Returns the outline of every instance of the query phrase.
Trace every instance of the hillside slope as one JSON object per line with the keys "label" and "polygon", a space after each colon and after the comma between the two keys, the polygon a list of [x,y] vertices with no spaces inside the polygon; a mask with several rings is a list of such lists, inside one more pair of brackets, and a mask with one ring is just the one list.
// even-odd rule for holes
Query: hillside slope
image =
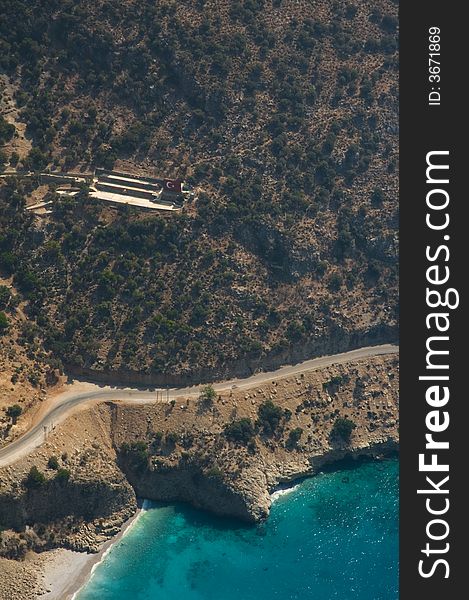
{"label": "hillside slope", "polygon": [[[198,199],[179,216],[168,219],[106,209],[82,197],[79,202],[56,201],[52,215],[39,220],[25,213],[25,202],[40,189],[33,181],[6,180],[0,187],[0,271],[17,289],[33,335],[55,367],[58,359],[68,368],[96,371],[194,376],[203,371],[218,375],[300,355],[342,350],[351,345],[395,338],[397,322],[397,7],[392,1],[300,2],[285,0],[126,2],[109,1],[53,2],[0,1],[2,15],[0,63],[15,112],[16,134],[3,145],[10,168],[40,170],[48,167],[73,170],[115,165],[128,171],[182,177],[197,189]],[[19,158],[11,149],[20,134],[20,119],[33,149]],[[4,313],[13,325],[18,319],[17,308],[8,305]]]}

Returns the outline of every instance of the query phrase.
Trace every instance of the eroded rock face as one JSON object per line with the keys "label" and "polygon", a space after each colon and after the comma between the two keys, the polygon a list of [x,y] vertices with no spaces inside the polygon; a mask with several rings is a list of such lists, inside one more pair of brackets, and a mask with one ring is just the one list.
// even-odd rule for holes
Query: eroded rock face
{"label": "eroded rock face", "polygon": [[253,522],[267,516],[267,512],[253,501],[256,497],[255,493],[243,494],[244,490],[236,485],[232,486],[225,480],[205,474],[201,469],[190,465],[179,465],[171,469],[163,471],[155,470],[148,470],[141,476],[130,470],[125,470],[129,480],[139,497],[143,497],[151,500],[167,502],[180,501],[189,503],[194,507],[204,509],[219,515],[234,517],[249,522]]}
{"label": "eroded rock face", "polygon": [[26,490],[18,489],[16,493],[12,492],[0,495],[0,522],[5,527],[17,529],[37,523],[47,523],[71,517],[88,521],[103,517],[107,517],[121,510],[125,506],[136,508],[135,494],[128,482],[122,475],[117,479],[100,480],[94,479],[70,481],[64,485],[51,480],[39,488]]}
{"label": "eroded rock face", "polygon": [[81,367],[74,365],[67,365],[67,371],[73,375],[92,381],[114,385],[117,380],[120,384],[141,385],[168,385],[177,387],[212,381],[228,379],[235,377],[241,378],[246,377],[259,370],[269,371],[274,370],[285,364],[290,364],[316,357],[330,355],[351,350],[365,346],[398,342],[398,327],[382,324],[360,330],[349,331],[331,322],[328,334],[323,337],[316,337],[310,343],[290,344],[257,358],[253,357],[233,360],[213,366],[198,365],[197,370],[191,369],[183,370],[173,373],[142,372],[121,369],[110,371],[104,369]]}
{"label": "eroded rock face", "polygon": [[[215,513],[254,523],[268,516],[271,504],[270,493],[276,484],[317,472],[326,464],[348,457],[389,455],[398,449],[398,377],[396,356],[382,356],[345,365],[338,365],[265,383],[260,387],[247,390],[233,390],[209,403],[183,398],[171,403],[148,404],[139,406],[114,403],[101,404],[70,417],[37,451],[16,465],[0,470],[0,525],[17,530],[1,537],[0,554],[17,556],[27,548],[47,548],[59,545],[93,552],[102,541],[113,535],[136,508],[136,497],[167,502],[182,501]],[[248,442],[234,442],[225,435],[225,425],[240,419],[249,419],[254,425],[259,418],[259,407],[267,401],[273,402],[282,415],[275,429],[269,433],[260,425],[255,426],[255,434]],[[350,440],[340,440],[331,435],[334,422],[339,415],[356,423]],[[37,489],[29,489],[23,482],[33,465],[46,475],[46,482]],[[59,466],[70,471],[70,480],[61,484],[56,479],[57,472],[48,466],[51,455],[58,457]],[[300,431],[298,442],[292,445],[290,433]]]}
{"label": "eroded rock face", "polygon": [[398,443],[394,438],[353,449],[348,447],[332,449],[324,454],[311,457],[300,457],[296,460],[285,463],[275,463],[267,464],[255,459],[234,479],[227,476],[212,476],[209,469],[204,472],[200,467],[188,464],[180,464],[172,468],[154,469],[147,469],[142,473],[137,473],[127,466],[122,467],[137,495],[151,500],[167,502],[181,501],[222,516],[227,516],[254,523],[263,520],[268,517],[271,505],[270,491],[279,483],[292,481],[300,477],[316,474],[322,467],[347,458],[358,459],[362,457],[383,458],[398,452]]}

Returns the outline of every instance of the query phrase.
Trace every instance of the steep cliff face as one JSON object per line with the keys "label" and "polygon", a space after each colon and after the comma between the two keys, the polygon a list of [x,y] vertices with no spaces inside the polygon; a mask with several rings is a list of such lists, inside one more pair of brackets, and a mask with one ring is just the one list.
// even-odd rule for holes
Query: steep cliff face
{"label": "steep cliff face", "polygon": [[[0,471],[0,525],[17,531],[0,538],[0,554],[18,556],[28,547],[41,548],[62,545],[79,549],[95,550],[100,542],[112,535],[135,510],[137,497],[166,502],[182,501],[218,514],[255,522],[267,517],[270,509],[270,492],[279,483],[317,472],[326,464],[348,457],[388,455],[398,449],[398,392],[397,357],[390,355],[331,367],[271,382],[249,390],[234,390],[210,401],[182,398],[166,404],[133,405],[117,403],[101,404],[71,417],[52,434],[40,449],[16,465]],[[226,425],[240,422],[253,424],[249,439],[234,439],[227,434]],[[339,416],[354,423],[349,440],[339,439],[333,435],[334,424]],[[32,489],[25,481],[33,466],[44,474],[45,481]],[[51,468],[51,456],[70,473],[70,478],[60,483],[55,470]],[[270,429],[260,415],[267,402],[275,417],[275,426]]]}
{"label": "steep cliff face", "polygon": [[138,496],[152,500],[167,502],[180,501],[189,503],[195,507],[203,509],[221,515],[234,517],[245,521],[254,522],[267,516],[267,512],[246,497],[242,490],[230,485],[220,477],[208,475],[200,468],[190,465],[179,465],[171,469],[147,470],[143,474],[137,473],[130,468],[123,467],[127,477]]}
{"label": "steep cliff face", "polygon": [[20,488],[16,491],[0,495],[0,522],[5,528],[19,529],[39,523],[45,524],[71,517],[77,520],[91,521],[97,518],[105,518],[129,506],[131,510],[136,508],[135,495],[132,488],[122,475],[119,479],[74,481],[62,484],[52,480],[48,481],[38,489],[25,490]]}
{"label": "steep cliff face", "polygon": [[104,369],[80,367],[71,364],[67,365],[67,372],[76,376],[101,383],[112,384],[118,382],[124,384],[185,386],[210,381],[222,380],[235,377],[246,377],[257,371],[269,371],[274,370],[285,364],[290,364],[317,357],[331,355],[367,346],[391,343],[398,343],[398,327],[394,325],[381,324],[370,328],[348,331],[339,327],[330,331],[327,336],[317,338],[311,341],[289,345],[256,358],[230,359],[228,363],[219,362],[216,367],[210,367],[199,365],[194,369],[174,373],[144,372],[127,369],[108,370]]}
{"label": "steep cliff face", "polygon": [[[63,546],[79,550],[96,551],[99,543],[117,532],[124,521],[134,513],[137,507],[135,492],[116,464],[110,433],[111,422],[109,407],[99,406],[73,417],[51,435],[46,443],[32,454],[14,465],[0,470],[0,528],[14,530],[0,536],[0,555],[15,557],[22,556],[29,548],[44,549],[56,546]],[[34,466],[44,477],[35,483],[27,482],[28,476]]]}
{"label": "steep cliff face", "polygon": [[354,459],[367,458],[382,459],[398,452],[399,446],[397,439],[391,438],[380,442],[376,442],[360,448],[338,448],[314,457],[301,457],[286,464],[272,464],[268,466],[253,461],[236,479],[224,478],[219,473],[213,474],[193,465],[188,464],[170,468],[163,468],[159,470],[147,469],[142,473],[134,470],[131,465],[121,464],[122,468],[135,491],[137,496],[155,501],[170,502],[178,501],[189,503],[193,506],[219,515],[232,517],[248,522],[255,523],[268,517],[271,505],[270,491],[278,484],[293,481],[302,476],[313,475],[326,465],[331,465],[344,459]]}

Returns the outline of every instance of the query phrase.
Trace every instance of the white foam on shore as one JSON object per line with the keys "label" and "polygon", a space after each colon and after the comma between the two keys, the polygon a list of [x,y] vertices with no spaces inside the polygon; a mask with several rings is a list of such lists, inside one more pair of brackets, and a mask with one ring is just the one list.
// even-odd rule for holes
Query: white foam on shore
{"label": "white foam on shore", "polygon": [[288,487],[283,487],[279,489],[273,491],[270,495],[270,496],[272,503],[279,499],[280,498],[286,495],[288,495],[299,488],[300,484],[295,484]]}
{"label": "white foam on shore", "polygon": [[143,513],[149,509],[150,505],[150,500],[143,500],[142,506],[133,518],[131,523],[127,526],[121,534],[116,537],[116,539],[111,541],[111,543],[102,554],[99,561],[93,564],[88,577],[85,583],[72,595],[71,600],[76,600],[78,595],[82,590],[90,581],[94,575],[95,571],[101,564],[115,545],[117,543],[123,539],[131,530],[137,522]]}

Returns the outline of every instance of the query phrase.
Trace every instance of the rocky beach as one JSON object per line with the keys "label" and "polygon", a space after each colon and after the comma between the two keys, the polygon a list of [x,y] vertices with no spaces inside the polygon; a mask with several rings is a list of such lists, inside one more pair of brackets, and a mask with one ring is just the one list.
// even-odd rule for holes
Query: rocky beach
{"label": "rocky beach", "polygon": [[[22,586],[29,590],[25,598],[64,599],[86,580],[93,566],[137,511],[137,497],[166,502],[182,501],[211,512],[256,523],[268,516],[272,501],[270,493],[279,485],[318,472],[323,466],[347,457],[371,456],[380,457],[395,453],[398,448],[398,354],[335,365],[277,380],[246,390],[233,389],[210,400],[181,397],[166,404],[135,406],[117,402],[100,403],[71,416],[51,434],[43,445],[23,460],[0,471],[0,521],[5,524],[1,549],[6,595],[10,578],[15,590]],[[265,405],[279,407],[279,420],[274,433],[263,432],[259,424],[248,443],[226,439],[227,425],[245,420],[255,423]],[[348,442],[333,436],[333,426],[338,417],[352,421],[354,427]],[[24,484],[33,466],[45,474],[44,484],[32,490]],[[58,468],[66,469],[69,474],[66,482],[57,481],[57,471],[50,468],[51,457],[57,457]],[[17,570],[20,575],[7,576]]]}

